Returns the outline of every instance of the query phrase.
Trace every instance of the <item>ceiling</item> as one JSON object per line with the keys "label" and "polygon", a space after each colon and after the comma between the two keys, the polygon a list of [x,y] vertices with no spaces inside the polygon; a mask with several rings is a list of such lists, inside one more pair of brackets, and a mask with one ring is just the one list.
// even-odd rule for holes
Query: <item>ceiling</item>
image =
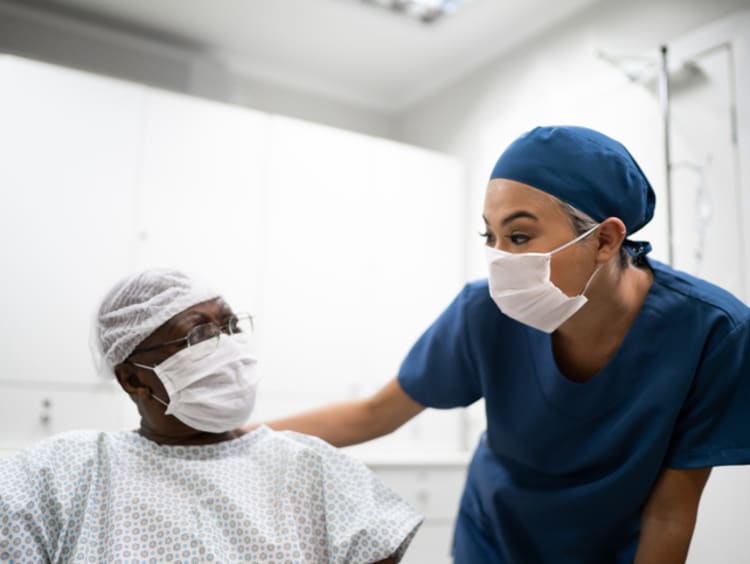
{"label": "ceiling", "polygon": [[601,0],[472,0],[457,12],[428,24],[358,0],[130,0],[45,0],[44,4],[80,17],[98,18],[99,22],[198,47],[220,60],[232,71],[252,79],[312,93],[360,107],[387,112],[403,110],[445,87],[522,41],[551,27],[585,7]]}

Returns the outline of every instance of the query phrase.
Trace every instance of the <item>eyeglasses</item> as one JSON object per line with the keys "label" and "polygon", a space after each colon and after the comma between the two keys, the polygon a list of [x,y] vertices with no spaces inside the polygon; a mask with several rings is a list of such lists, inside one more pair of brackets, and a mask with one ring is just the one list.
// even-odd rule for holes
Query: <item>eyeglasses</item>
{"label": "eyeglasses", "polygon": [[212,342],[213,346],[208,344],[201,347],[206,356],[215,351],[219,340],[222,334],[227,335],[243,335],[248,337],[254,332],[253,316],[247,313],[242,313],[231,316],[224,324],[218,325],[212,322],[200,324],[192,328],[185,337],[161,343],[156,345],[135,349],[131,354],[141,353],[156,350],[163,347],[185,343],[187,347],[195,346],[200,343]]}

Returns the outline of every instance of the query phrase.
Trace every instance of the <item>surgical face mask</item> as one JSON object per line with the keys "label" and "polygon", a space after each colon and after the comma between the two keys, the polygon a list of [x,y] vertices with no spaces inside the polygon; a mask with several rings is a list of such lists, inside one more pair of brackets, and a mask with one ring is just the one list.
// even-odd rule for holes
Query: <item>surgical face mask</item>
{"label": "surgical face mask", "polygon": [[597,267],[589,278],[580,294],[570,297],[553,284],[550,278],[550,270],[551,256],[585,238],[596,229],[598,225],[573,240],[547,253],[511,253],[487,247],[486,254],[489,270],[489,283],[490,295],[502,312],[513,319],[547,333],[551,333],[578,311],[588,301],[584,294],[601,265]]}
{"label": "surgical face mask", "polygon": [[242,335],[222,335],[216,344],[210,340],[185,348],[153,367],[134,363],[134,365],[153,370],[164,386],[169,396],[168,403],[152,394],[153,398],[167,407],[166,414],[175,416],[178,420],[195,429],[212,433],[219,433],[235,429],[246,423],[254,407],[258,382],[257,369],[257,359],[251,354],[246,337]]}

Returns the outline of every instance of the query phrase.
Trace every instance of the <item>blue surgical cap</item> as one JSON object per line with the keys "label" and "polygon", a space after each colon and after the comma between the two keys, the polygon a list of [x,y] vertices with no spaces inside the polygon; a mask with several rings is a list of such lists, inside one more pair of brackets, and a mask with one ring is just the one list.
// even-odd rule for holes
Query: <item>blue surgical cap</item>
{"label": "blue surgical cap", "polygon": [[[520,136],[500,156],[491,174],[491,179],[502,178],[521,182],[543,191],[574,207],[600,222],[609,217],[618,217],[624,222],[628,235],[637,231],[652,219],[655,205],[655,194],[648,180],[632,156],[622,144],[603,134],[587,128],[571,126],[549,126],[536,128]],[[625,246],[633,256],[639,257],[649,252],[651,247],[648,243],[626,240]]]}

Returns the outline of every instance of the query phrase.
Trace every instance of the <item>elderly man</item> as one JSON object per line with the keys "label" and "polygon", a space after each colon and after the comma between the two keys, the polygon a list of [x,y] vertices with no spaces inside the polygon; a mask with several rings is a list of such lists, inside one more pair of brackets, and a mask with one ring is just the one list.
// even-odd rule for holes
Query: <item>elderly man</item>
{"label": "elderly man", "polygon": [[264,426],[246,434],[240,429],[254,408],[258,365],[247,344],[252,320],[247,314],[235,314],[218,293],[179,272],[149,269],[120,281],[100,304],[93,333],[101,369],[114,376],[140,412],[141,422],[136,432],[70,432],[47,439],[14,456],[0,461],[0,561],[163,562],[245,561],[277,563],[357,562],[398,562],[421,522],[421,516],[384,486],[369,470],[318,439],[291,432],[275,432]]}

